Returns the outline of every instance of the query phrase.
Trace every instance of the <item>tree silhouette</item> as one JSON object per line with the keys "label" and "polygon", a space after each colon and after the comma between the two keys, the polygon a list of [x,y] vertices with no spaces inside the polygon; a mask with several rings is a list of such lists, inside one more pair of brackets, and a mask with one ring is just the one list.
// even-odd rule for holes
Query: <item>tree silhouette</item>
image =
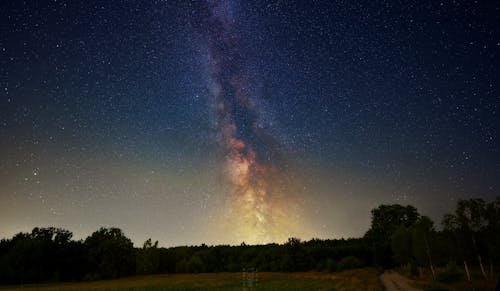
{"label": "tree silhouette", "polygon": [[407,228],[414,224],[420,216],[418,213],[416,208],[412,206],[402,206],[398,204],[394,204],[392,205],[382,205],[372,210],[372,216],[371,227],[365,235],[368,244],[370,244],[373,252],[373,260],[375,264],[385,267],[392,267],[394,264],[394,258],[390,243],[393,235],[398,229],[402,227]]}
{"label": "tree silhouette", "polygon": [[160,252],[158,248],[158,240],[153,245],[151,238],[150,238],[144,242],[143,247],[137,250],[136,257],[136,274],[154,274],[159,272],[160,262]]}
{"label": "tree silhouette", "polygon": [[101,279],[114,278],[133,274],[135,270],[135,262],[133,245],[130,239],[126,237],[120,229],[116,228],[100,228],[100,229],[87,238],[84,243],[87,249],[90,268],[91,270],[87,276],[88,279]]}
{"label": "tree silhouette", "polygon": [[[35,228],[29,233],[18,233],[10,239],[0,239],[0,284],[93,280],[120,277],[136,274],[203,272],[240,272],[244,270],[275,271],[333,271],[368,266],[390,267],[396,264],[410,264],[414,267],[428,267],[433,270],[435,266],[449,266],[442,270],[454,271],[446,274],[441,271],[436,274],[438,280],[446,277],[455,279],[461,275],[453,270],[458,259],[478,262],[485,277],[493,272],[493,263],[500,263],[500,197],[489,204],[480,199],[460,200],[454,213],[446,215],[443,220],[444,231],[436,231],[429,217],[420,216],[414,206],[382,205],[372,210],[372,225],[363,238],[338,239],[328,240],[314,239],[306,241],[291,237],[285,244],[250,245],[188,246],[163,248],[148,238],[140,248],[134,248],[130,239],[118,228],[101,228],[83,240],[73,241],[71,232],[60,228]],[[490,266],[489,273],[485,266],[488,262]]]}
{"label": "tree silhouette", "polygon": [[470,199],[466,200],[459,200],[455,212],[452,214],[445,214],[443,221],[443,225],[445,230],[455,234],[458,239],[458,243],[461,244],[462,255],[466,271],[469,275],[467,264],[467,260],[473,260],[474,257],[477,258],[483,277],[488,278],[483,264],[482,254],[482,246],[486,244],[482,239],[482,233],[489,228],[490,221],[494,226],[495,222],[489,220],[489,216],[488,209],[494,209],[494,203],[489,207],[483,199]]}

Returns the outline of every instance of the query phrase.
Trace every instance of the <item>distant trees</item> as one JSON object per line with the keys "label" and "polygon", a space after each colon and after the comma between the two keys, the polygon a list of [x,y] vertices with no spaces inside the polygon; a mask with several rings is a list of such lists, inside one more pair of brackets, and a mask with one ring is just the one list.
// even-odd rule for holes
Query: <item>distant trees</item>
{"label": "distant trees", "polygon": [[0,282],[7,283],[26,283],[52,281],[61,281],[70,280],[75,276],[81,275],[82,270],[77,266],[72,266],[75,260],[79,260],[82,250],[77,243],[71,240],[73,234],[65,229],[51,227],[45,228],[37,228],[33,229],[31,233],[20,233],[16,235],[10,240],[3,239],[0,243]]}
{"label": "distant trees", "polygon": [[282,263],[281,269],[284,271],[302,271],[308,269],[306,253],[304,247],[301,243],[300,239],[296,238],[289,238],[286,244],[284,244],[285,250],[285,254]]}
{"label": "distant trees", "polygon": [[144,242],[143,247],[136,250],[136,274],[155,274],[159,272],[160,264],[160,251],[158,248],[158,240],[153,245],[151,238],[150,238]]}
{"label": "distant trees", "polygon": [[52,282],[65,281],[77,281],[85,279],[95,279],[112,278],[129,275],[135,273],[135,262],[134,249],[131,241],[118,228],[102,228],[95,232],[84,241],[71,241],[72,233],[64,229],[51,227],[41,228],[33,228],[32,233],[19,233],[9,240],[4,239],[0,241],[0,284],[19,283]]}
{"label": "distant trees", "polygon": [[[236,272],[247,270],[292,272],[313,270],[320,271],[336,271],[367,266],[382,266],[409,265],[414,273],[427,269],[439,280],[454,280],[463,275],[458,271],[458,264],[480,266],[483,277],[491,277],[494,262],[500,263],[500,197],[488,204],[480,199],[460,200],[454,212],[446,215],[443,220],[444,231],[436,231],[430,218],[420,215],[413,206],[382,205],[372,210],[372,220],[370,228],[363,238],[326,240],[314,239],[306,241],[291,237],[285,244],[250,245],[190,246],[162,248],[150,239],[146,240],[140,248],[134,248],[130,239],[118,228],[100,228],[84,240],[72,241],[72,232],[59,228],[35,228],[29,233],[20,233],[9,239],[0,239],[0,284],[8,284],[106,279],[138,274],[219,272],[227,271]],[[441,266],[438,271],[434,266]]]}
{"label": "distant trees", "polygon": [[141,248],[133,248],[132,243],[119,228],[100,228],[84,240],[75,241],[71,240],[72,233],[64,229],[46,228],[35,228],[30,234],[21,233],[10,239],[0,240],[0,284],[28,283],[56,281],[72,281],[106,279],[138,274],[219,272],[226,271],[239,272],[243,270],[274,271],[288,272],[313,270],[324,271],[334,271],[367,266],[370,261],[371,254],[362,239],[321,240],[317,239],[303,242],[293,237],[285,244],[222,246],[188,246],[168,248],[160,248],[157,241],[153,243],[151,239],[146,240]]}
{"label": "distant trees", "polygon": [[115,278],[130,275],[135,273],[135,261],[133,244],[130,239],[126,237],[120,229],[116,228],[100,228],[86,239],[84,243],[86,249],[89,267],[90,272],[87,275],[86,279],[102,279]]}

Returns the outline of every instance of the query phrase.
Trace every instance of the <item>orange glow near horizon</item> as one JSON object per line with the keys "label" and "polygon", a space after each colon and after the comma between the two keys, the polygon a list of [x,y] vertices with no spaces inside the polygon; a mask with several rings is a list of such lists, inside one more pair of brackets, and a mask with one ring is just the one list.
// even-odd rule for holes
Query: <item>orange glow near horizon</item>
{"label": "orange glow near horizon", "polygon": [[290,213],[293,199],[284,196],[280,174],[274,165],[265,165],[258,162],[255,151],[250,148],[244,141],[233,136],[237,127],[231,123],[224,127],[223,133],[227,156],[226,154],[225,172],[230,184],[231,193],[227,203],[226,212],[223,219],[224,230],[236,243],[243,242],[253,244],[286,241],[289,237],[298,235],[297,230],[298,224]]}

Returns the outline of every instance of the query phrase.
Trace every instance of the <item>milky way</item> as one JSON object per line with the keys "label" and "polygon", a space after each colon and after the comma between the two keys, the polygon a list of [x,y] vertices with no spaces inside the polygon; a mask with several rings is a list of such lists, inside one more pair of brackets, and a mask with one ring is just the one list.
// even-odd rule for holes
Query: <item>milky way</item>
{"label": "milky way", "polygon": [[363,236],[370,224],[370,210],[384,203],[410,204],[439,224],[443,214],[454,209],[457,199],[477,197],[490,201],[500,193],[499,105],[499,4],[486,1],[334,1],[202,0],[134,1],[0,1],[0,239],[37,226],[56,226],[72,230],[76,239],[84,238],[102,226],[117,226],[140,247],[149,237],[165,246],[192,244],[227,244],[281,242],[293,235],[302,239],[354,237]]}
{"label": "milky way", "polygon": [[293,194],[287,184],[283,157],[278,140],[267,132],[263,125],[258,99],[250,91],[245,53],[240,45],[241,41],[229,1],[209,1],[197,19],[195,25],[202,41],[202,46],[208,51],[208,82],[216,113],[217,140],[225,155],[224,173],[230,186],[230,194],[220,222],[235,241],[244,241],[248,243],[257,243],[283,241],[297,233],[299,226],[293,207]]}

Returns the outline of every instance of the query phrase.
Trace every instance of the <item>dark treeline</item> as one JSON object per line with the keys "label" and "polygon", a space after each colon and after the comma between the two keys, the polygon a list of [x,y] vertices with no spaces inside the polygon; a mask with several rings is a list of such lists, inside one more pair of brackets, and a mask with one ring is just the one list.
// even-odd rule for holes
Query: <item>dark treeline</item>
{"label": "dark treeline", "polygon": [[[245,270],[272,271],[335,271],[368,266],[375,266],[387,268],[406,265],[416,274],[425,269],[438,279],[446,280],[458,274],[469,274],[468,268],[479,268],[483,277],[492,276],[494,263],[500,263],[500,197],[489,203],[480,199],[459,200],[454,213],[445,215],[442,222],[444,230],[436,231],[432,220],[419,214],[414,206],[382,205],[372,211],[372,225],[363,238],[327,240],[313,239],[307,242],[292,238],[283,244],[251,245],[189,246],[166,248],[158,247],[158,243],[149,239],[137,249],[119,228],[100,228],[84,240],[73,241],[71,231],[58,228],[35,228],[29,233],[20,233],[11,238],[0,240],[0,284],[93,280],[115,278],[138,274],[218,272],[239,272]],[[462,266],[464,270],[459,272],[457,266]]]}

